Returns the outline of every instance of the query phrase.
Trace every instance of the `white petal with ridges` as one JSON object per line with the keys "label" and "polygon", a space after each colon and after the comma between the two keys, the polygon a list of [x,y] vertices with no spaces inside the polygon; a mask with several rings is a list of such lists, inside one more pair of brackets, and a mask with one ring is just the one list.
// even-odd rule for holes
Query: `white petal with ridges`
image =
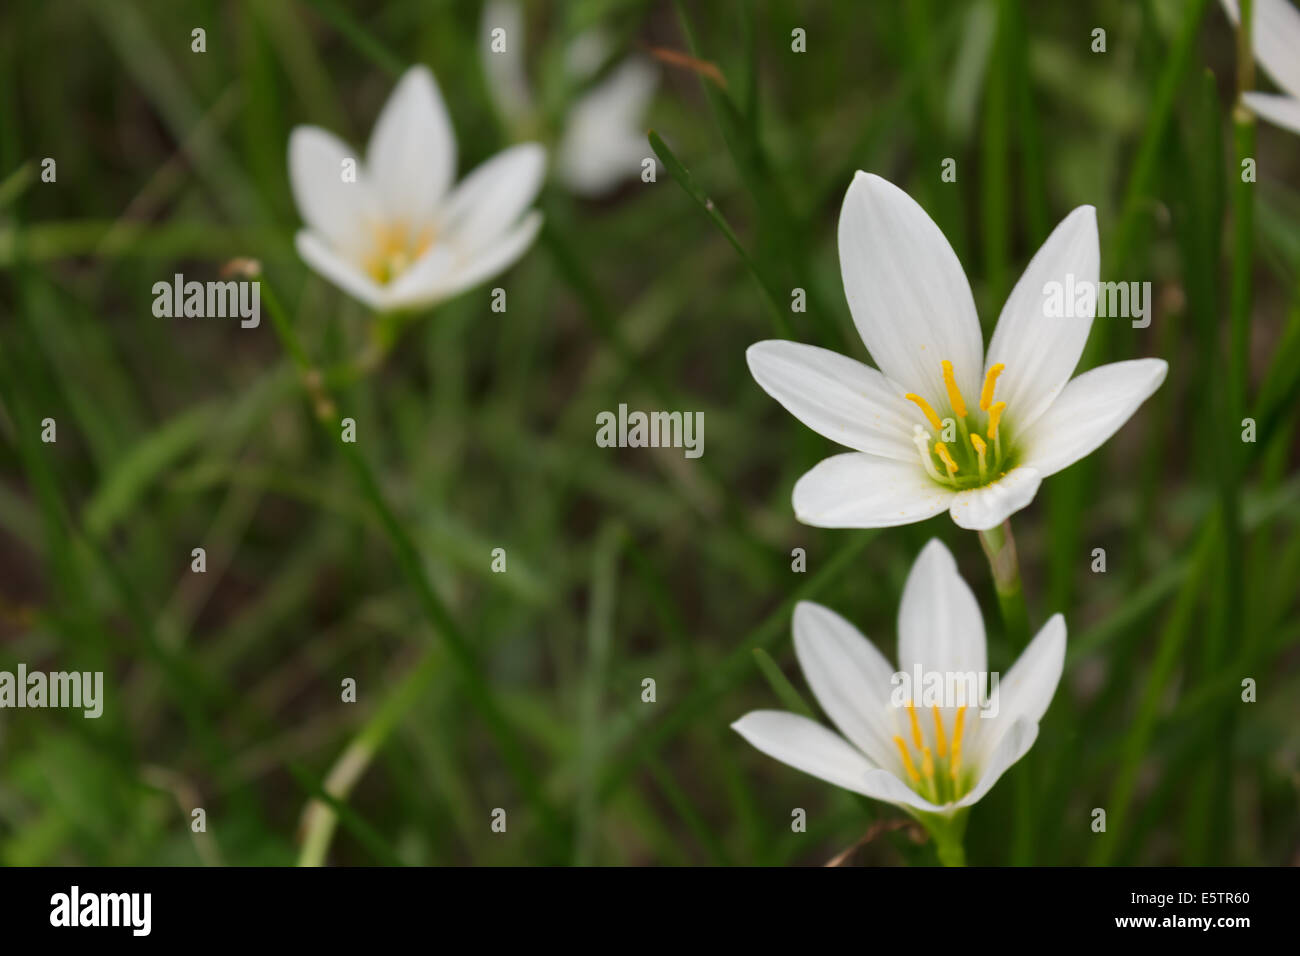
{"label": "white petal with ridges", "polygon": [[886,459],[860,453],[848,453],[825,459],[796,481],[792,497],[796,518],[802,523],[818,527],[839,528],[865,528],[897,526],[923,520],[943,511],[953,499],[953,493],[930,480],[918,461],[914,464]]}
{"label": "white petal with ridges", "polygon": [[[1005,303],[990,343],[985,369],[1000,363],[1006,366],[996,384],[994,399],[1007,402],[1007,420],[1022,430],[1039,417],[1066,385],[1082,354],[1094,317],[1100,258],[1095,209],[1089,205],[1076,208],[1058,225],[1032,259]],[[1058,283],[1062,296],[1089,283],[1093,291],[1093,307],[1080,315],[1072,315],[1074,302],[1064,302],[1069,308],[1067,316],[1048,315],[1046,287]]]}
{"label": "white petal with ridges", "polygon": [[1027,506],[1033,499],[1041,482],[1041,474],[1032,467],[1019,466],[989,485],[959,492],[953,498],[950,509],[953,520],[959,527],[979,531],[988,530],[999,525],[1012,514]]}
{"label": "white petal with ridges", "polygon": [[312,269],[346,293],[372,309],[383,310],[386,305],[386,291],[351,261],[342,257],[320,236],[308,230],[300,230],[295,237],[295,245],[299,254]]}
{"label": "white petal with ridges", "polygon": [[823,436],[855,450],[900,461],[919,462],[917,449],[910,439],[912,425],[923,418],[916,406],[901,397],[900,389],[887,381],[879,371],[838,353],[809,345],[779,340],[770,340],[754,344],[745,352],[749,368],[757,383],[800,421]]}
{"label": "white petal with ridges", "polygon": [[[1288,0],[1254,0],[1252,8],[1252,45],[1256,59],[1278,86],[1294,97],[1300,98],[1300,11]],[[1234,25],[1240,26],[1240,13],[1236,0],[1223,0],[1223,5]]]}
{"label": "white petal with ridges", "polygon": [[406,71],[386,102],[376,122],[367,147],[367,168],[390,219],[412,223],[431,222],[435,210],[454,179],[456,166],[456,143],[449,115],[433,74],[426,66],[416,66]]}
{"label": "white petal with ridges", "polygon": [[910,196],[883,178],[859,171],[848,189],[841,210],[838,229],[840,265],[845,292],[855,324],[877,366],[889,378],[928,399],[940,413],[947,404],[941,366],[943,359],[953,362],[956,381],[969,404],[977,399],[983,362],[982,336],[970,287],[959,260],[937,225]]}
{"label": "white petal with ridges", "polygon": [[1294,97],[1260,93],[1247,93],[1243,98],[1247,106],[1260,117],[1291,132],[1300,133],[1300,100]]}
{"label": "white petal with ridges", "polygon": [[800,667],[819,704],[839,730],[877,765],[893,769],[900,761],[892,740],[892,731],[884,719],[890,705],[891,679],[895,670],[870,641],[847,620],[824,606],[805,601],[796,606],[793,618],[794,644]]}
{"label": "white petal with ridges", "polygon": [[[288,169],[292,195],[305,224],[343,254],[362,248],[369,239],[369,224],[377,220],[379,210],[357,152],[331,133],[314,126],[298,126],[291,132],[288,149]],[[357,178],[355,182],[344,182],[344,160],[352,160],[356,166]]]}
{"label": "white petal with ridges", "polygon": [[984,753],[995,751],[1004,732],[1022,718],[1036,724],[1042,720],[1056,692],[1064,666],[1066,643],[1066,626],[1063,616],[1058,613],[1051,617],[1021,654],[1010,670],[1002,676],[989,702],[991,710],[996,708],[996,716],[981,719],[993,723],[992,732],[986,734],[980,744]]}
{"label": "white petal with ridges", "polygon": [[464,256],[468,256],[483,249],[505,235],[530,206],[540,190],[545,169],[546,153],[539,143],[524,143],[506,149],[480,164],[455,187],[438,214],[439,237],[455,243]]}
{"label": "white petal with ridges", "polygon": [[919,666],[923,675],[930,672],[955,673],[975,672],[978,678],[987,668],[986,636],[982,614],[974,594],[959,573],[953,555],[941,541],[932,538],[924,547],[911,568],[901,598],[898,617],[899,665],[902,671],[912,675]]}
{"label": "white petal with ridges", "polygon": [[955,805],[960,808],[973,805],[987,793],[1006,771],[1024,756],[1032,746],[1038,734],[1038,724],[1021,717],[1012,724],[1002,736],[983,768],[981,775],[975,786]]}
{"label": "white petal with ridges", "polygon": [[1104,365],[1086,372],[1069,382],[1059,397],[1029,430],[1017,438],[1024,463],[1045,477],[1055,473],[1086,456],[1112,436],[1162,383],[1167,373],[1167,362],[1157,359],[1138,359]]}

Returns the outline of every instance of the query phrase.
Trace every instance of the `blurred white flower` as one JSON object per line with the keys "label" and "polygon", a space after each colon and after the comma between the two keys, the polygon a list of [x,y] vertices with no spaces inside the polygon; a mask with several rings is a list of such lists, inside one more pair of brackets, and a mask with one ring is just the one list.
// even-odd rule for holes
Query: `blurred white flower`
{"label": "blurred white flower", "polygon": [[[1252,92],[1246,92],[1242,99],[1253,112],[1271,122],[1290,131],[1300,133],[1300,11],[1286,0],[1254,0],[1252,8],[1252,47],[1256,58],[1264,70],[1283,91],[1283,95]],[[1240,16],[1237,0],[1221,0],[1233,24],[1239,26]]]}
{"label": "blurred white flower", "polygon": [[799,521],[819,527],[883,527],[918,522],[948,509],[959,527],[987,531],[1030,503],[1042,479],[1084,457],[1109,438],[1164,381],[1168,364],[1156,358],[1124,361],[1098,367],[1070,380],[1091,328],[1096,301],[1072,318],[1048,317],[1045,305],[1048,283],[1098,288],[1099,251],[1094,208],[1081,206],[1062,221],[1033,258],[1003,308],[986,357],[971,290],[958,259],[936,224],[912,198],[882,178],[859,171],[846,194],[839,221],[840,270],[854,322],[879,370],[822,348],[781,340],[759,342],[747,350],[748,367],[759,385],[811,429],[856,451],[824,459],[795,484],[792,503]]}
{"label": "blurred white flower", "polygon": [[[595,197],[608,193],[625,180],[640,173],[642,160],[653,156],[647,144],[644,119],[657,85],[657,71],[645,58],[633,56],[616,65],[609,74],[580,96],[565,115],[557,149],[556,172],[563,186],[582,196]],[[534,129],[540,122],[526,76],[524,60],[524,18],[520,4],[512,0],[492,0],[483,7],[481,51],[488,88],[504,118],[515,129]],[[575,85],[586,84],[605,61],[611,49],[606,37],[595,29],[578,35],[565,50],[564,65],[567,80]],[[504,29],[505,51],[493,51],[492,30]]]}
{"label": "blurred white flower", "polygon": [[296,234],[297,251],[314,270],[363,304],[382,312],[428,306],[447,299],[495,275],[512,265],[532,243],[541,224],[541,213],[529,209],[540,188],[545,168],[545,150],[536,143],[519,144],[488,159],[453,187],[457,161],[456,142],[450,119],[433,75],[426,67],[408,69],[390,96],[373,128],[364,159],[334,135],[313,125],[296,127],[289,138],[288,163],[293,196],[307,227]]}
{"label": "blurred white flower", "polygon": [[[896,671],[870,641],[845,619],[823,606],[803,601],[795,608],[793,628],[797,659],[813,694],[840,734],[805,716],[769,709],[748,713],[731,727],[766,755],[842,788],[916,812],[949,817],[980,800],[1035,742],[1039,722],[1054,696],[1063,668],[1067,629],[1061,614],[1054,615],[1035,637],[983,706],[897,706],[892,699]],[[977,600],[958,572],[951,554],[939,540],[930,540],[913,565],[903,592],[898,616],[899,671],[947,674],[987,673],[986,637]]]}

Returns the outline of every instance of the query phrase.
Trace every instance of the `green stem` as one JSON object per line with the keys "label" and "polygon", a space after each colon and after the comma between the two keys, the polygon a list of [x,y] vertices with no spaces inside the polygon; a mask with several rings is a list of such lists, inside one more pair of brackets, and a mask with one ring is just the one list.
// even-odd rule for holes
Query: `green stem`
{"label": "green stem", "polygon": [[1014,651],[1022,649],[1027,645],[1030,636],[1026,602],[1021,582],[1015,543],[1009,519],[999,527],[979,532],[981,544],[990,566],[1007,637]]}
{"label": "green stem", "polygon": [[962,809],[949,816],[919,812],[914,814],[932,838],[939,861],[945,867],[966,867],[966,860],[964,848],[964,837],[969,809]]}

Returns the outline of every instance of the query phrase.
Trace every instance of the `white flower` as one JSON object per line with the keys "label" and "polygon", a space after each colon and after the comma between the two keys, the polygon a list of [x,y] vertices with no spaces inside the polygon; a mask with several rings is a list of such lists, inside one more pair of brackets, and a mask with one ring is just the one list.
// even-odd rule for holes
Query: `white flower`
{"label": "white flower", "polygon": [[297,251],[312,268],[342,290],[378,312],[424,307],[447,299],[495,275],[514,263],[532,243],[541,224],[541,213],[528,210],[540,188],[545,168],[545,151],[535,143],[516,145],[485,161],[453,188],[457,159],[456,143],[450,119],[431,71],[419,65],[406,72],[387,101],[371,133],[364,160],[334,135],[318,127],[299,126],[291,133],[288,155],[290,179],[295,200],[307,227],[296,234]]}
{"label": "white flower", "polygon": [[[650,155],[643,121],[658,82],[657,70],[642,57],[628,57],[613,68],[607,76],[580,96],[565,115],[557,149],[556,173],[565,187],[580,195],[593,198],[608,193],[626,179],[640,173],[642,160]],[[489,89],[505,120],[517,128],[531,128],[540,122],[526,78],[523,60],[524,19],[520,5],[512,0],[494,0],[484,6],[482,26],[483,63]],[[599,31],[589,30],[578,35],[565,49],[564,68],[568,81],[576,85],[588,82],[609,55],[609,40]],[[505,51],[493,51],[492,30],[504,29]]]}
{"label": "white flower", "polygon": [[898,618],[899,673],[854,626],[826,607],[803,601],[795,609],[793,627],[796,653],[801,669],[820,706],[839,730],[838,735],[814,720],[789,712],[766,710],[750,712],[732,725],[748,742],[767,755],[834,785],[911,810],[948,817],[980,800],[1035,741],[1039,722],[1053,697],[1063,669],[1066,629],[1062,615],[1053,615],[990,695],[985,706],[896,706],[892,699],[895,673],[983,674],[987,672],[985,629],[976,599],[957,571],[952,555],[940,541],[931,539],[914,563],[904,588]]}
{"label": "white flower", "polygon": [[751,346],[746,354],[752,375],[767,392],[813,430],[856,451],[824,459],[795,484],[792,503],[799,521],[821,527],[884,527],[921,521],[947,509],[961,528],[990,530],[1033,499],[1041,480],[1089,454],[1114,433],[1164,380],[1168,365],[1162,360],[1140,359],[1101,366],[1070,380],[1088,337],[1094,310],[1083,301],[1081,317],[1049,318],[1045,306],[1048,283],[1098,286],[1099,252],[1094,209],[1083,205],[1066,217],[1033,258],[1005,304],[986,356],[971,291],[958,259],[936,224],[900,189],[876,176],[858,172],[846,195],[838,224],[842,280],[855,324],[879,370],[825,349],[786,341],[764,341]]}
{"label": "white flower", "polygon": [[[1300,12],[1286,0],[1254,0],[1252,11],[1252,46],[1256,59],[1277,85],[1284,91],[1284,95],[1246,92],[1242,98],[1254,113],[1290,131],[1300,133]],[[1234,25],[1241,25],[1237,0],[1222,0],[1223,6]]]}

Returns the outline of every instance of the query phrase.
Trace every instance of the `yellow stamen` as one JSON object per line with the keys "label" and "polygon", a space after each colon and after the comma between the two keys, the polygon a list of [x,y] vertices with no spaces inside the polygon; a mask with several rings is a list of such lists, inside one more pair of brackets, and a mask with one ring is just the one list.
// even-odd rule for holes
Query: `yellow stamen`
{"label": "yellow stamen", "polygon": [[950,476],[956,473],[958,469],[957,465],[943,442],[935,442],[935,452],[944,463],[947,470]]}
{"label": "yellow stamen", "polygon": [[941,714],[939,707],[935,704],[932,708],[936,730],[936,754],[941,758],[945,757],[947,753],[946,739]]}
{"label": "yellow stamen", "polygon": [[913,741],[918,750],[922,748],[924,744],[918,720],[914,706],[909,704],[907,708],[909,714],[911,725]]}
{"label": "yellow stamen", "polygon": [[1006,401],[1000,401],[993,404],[989,410],[988,437],[990,441],[996,441],[998,434],[998,428],[1001,417],[1006,407]]}
{"label": "yellow stamen", "polygon": [[992,400],[997,379],[1004,370],[1005,367],[1003,363],[997,363],[988,369],[981,394],[980,401],[980,408],[985,411],[989,410]]}
{"label": "yellow stamen", "polygon": [[956,416],[960,418],[966,417],[967,411],[962,395],[955,381],[952,363],[948,360],[942,360],[943,378],[951,405]]}
{"label": "yellow stamen", "polygon": [[976,433],[972,433],[970,436],[971,443],[977,454],[980,474],[982,478],[986,470],[986,459],[985,454],[987,446],[982,438]]}
{"label": "yellow stamen", "polygon": [[961,762],[961,748],[964,726],[964,718],[965,706],[958,708],[955,720],[952,744],[952,757],[950,763],[950,775],[955,782],[958,778]]}
{"label": "yellow stamen", "polygon": [[915,768],[911,757],[907,749],[905,742],[902,737],[896,736],[893,739],[897,746],[901,755],[905,770],[910,780],[914,783],[918,783],[921,779]]}
{"label": "yellow stamen", "polygon": [[921,747],[922,753],[922,773],[928,779],[934,777],[934,763],[930,747]]}
{"label": "yellow stamen", "polygon": [[941,431],[943,427],[942,421],[937,415],[929,403],[922,397],[914,393],[908,393],[903,397],[917,404],[933,428],[937,430]]}

